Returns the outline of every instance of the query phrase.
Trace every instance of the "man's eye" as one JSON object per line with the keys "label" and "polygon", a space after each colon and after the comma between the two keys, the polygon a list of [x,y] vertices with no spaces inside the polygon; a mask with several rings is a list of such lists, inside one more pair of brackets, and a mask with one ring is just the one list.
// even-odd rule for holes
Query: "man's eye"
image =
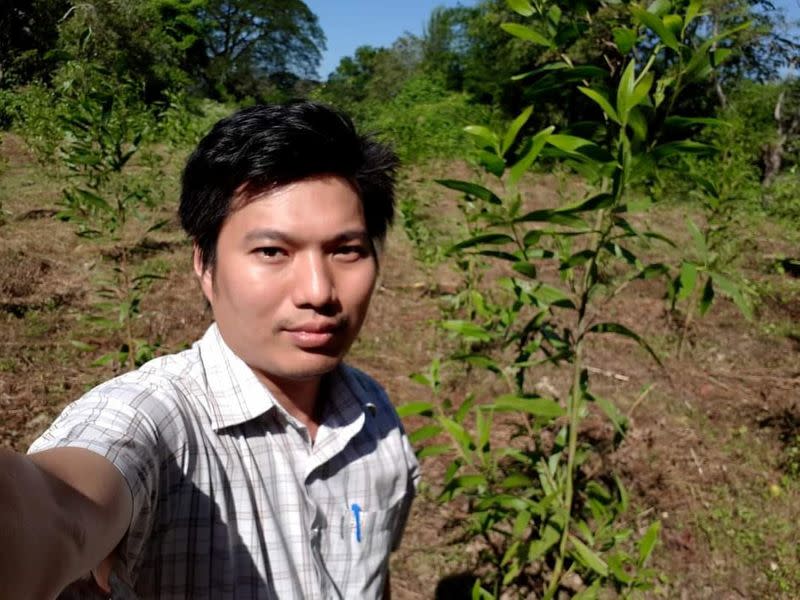
{"label": "man's eye", "polygon": [[269,260],[277,260],[282,258],[286,255],[286,251],[279,247],[263,247],[257,249],[256,252],[261,256]]}
{"label": "man's eye", "polygon": [[334,254],[343,260],[358,260],[356,259],[367,257],[369,254],[368,250],[363,245],[350,245],[337,248]]}

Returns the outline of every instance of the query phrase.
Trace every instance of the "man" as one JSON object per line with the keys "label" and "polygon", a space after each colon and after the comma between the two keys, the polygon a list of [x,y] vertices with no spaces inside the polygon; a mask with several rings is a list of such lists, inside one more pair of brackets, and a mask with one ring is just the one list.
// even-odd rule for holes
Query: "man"
{"label": "man", "polygon": [[388,593],[388,553],[398,545],[418,479],[418,466],[395,412],[382,389],[366,375],[341,363],[363,322],[377,277],[379,249],[393,216],[394,153],[379,143],[357,134],[348,117],[320,104],[298,102],[249,108],[219,122],[201,142],[185,167],[179,214],[183,226],[194,242],[194,268],[216,321],[190,350],[161,358],[99,386],[68,407],[25,456],[0,453],[0,598],[51,598],[87,572],[104,591],[123,581],[142,598],[376,598]]}

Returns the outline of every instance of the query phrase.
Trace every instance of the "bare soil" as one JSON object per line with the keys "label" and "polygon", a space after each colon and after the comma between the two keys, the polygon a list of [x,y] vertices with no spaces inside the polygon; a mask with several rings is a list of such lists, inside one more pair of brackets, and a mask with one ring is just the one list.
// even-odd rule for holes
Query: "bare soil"
{"label": "bare soil", "polygon": [[[654,565],[662,574],[652,598],[800,598],[800,553],[796,525],[800,517],[800,486],[791,475],[791,449],[800,434],[800,284],[774,268],[776,257],[797,256],[797,234],[784,226],[760,220],[737,232],[747,250],[737,263],[743,274],[761,292],[755,320],[749,323],[727,299],[720,296],[708,315],[691,323],[682,359],[675,352],[679,329],[664,300],[663,284],[653,281],[637,282],[603,308],[609,317],[644,333],[664,360],[661,368],[632,342],[607,336],[595,342],[588,358],[595,392],[614,401],[632,422],[622,446],[606,458],[632,494],[634,526],[661,518],[663,530]],[[113,365],[92,367],[91,362],[114,345],[82,318],[91,309],[92,281],[102,249],[76,236],[69,225],[54,218],[63,182],[38,166],[17,137],[4,133],[0,154],[0,379],[0,445],[23,451],[70,400],[115,373]],[[460,279],[446,264],[425,265],[414,259],[415,247],[398,226],[388,240],[380,284],[365,328],[352,353],[351,361],[381,381],[397,404],[428,398],[427,390],[408,379],[443,351],[446,336],[435,326],[442,295],[457,288]],[[434,598],[440,582],[464,582],[476,568],[476,543],[458,538],[458,506],[438,504],[430,492],[423,492],[415,505],[401,549],[392,558],[393,597],[403,600]],[[189,247],[174,222],[141,249],[138,261],[156,260],[167,276],[146,299],[138,329],[142,338],[159,341],[161,353],[181,349],[201,335],[211,318],[191,273]],[[402,192],[421,198],[431,228],[446,229],[458,218],[454,196],[429,182],[442,174],[410,173]],[[647,217],[670,234],[681,238],[684,207],[661,207]],[[547,176],[531,184],[529,197],[534,205],[553,205],[559,181]],[[537,372],[542,384],[560,389],[565,379],[556,370]],[[435,488],[439,463],[424,461],[425,479]],[[472,177],[466,166],[445,166],[449,178]],[[93,351],[81,350],[74,341],[93,344]],[[174,187],[163,214],[171,215]],[[461,598],[454,586],[444,597]],[[597,437],[609,436],[599,421]]]}

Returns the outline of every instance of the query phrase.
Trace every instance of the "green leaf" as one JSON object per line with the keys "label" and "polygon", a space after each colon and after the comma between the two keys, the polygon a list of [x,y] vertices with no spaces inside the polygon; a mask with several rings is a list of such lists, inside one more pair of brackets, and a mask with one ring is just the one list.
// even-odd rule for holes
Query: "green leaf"
{"label": "green leaf", "polygon": [[742,287],[732,281],[725,276],[716,272],[712,272],[711,275],[714,283],[720,290],[731,298],[743,314],[748,320],[752,319],[752,308],[750,304],[747,300],[743,291]]}
{"label": "green leaf", "polygon": [[501,177],[505,171],[506,165],[505,160],[501,157],[487,151],[483,150],[478,153],[478,161],[488,172],[497,177]]}
{"label": "green leaf", "polygon": [[521,129],[529,119],[533,111],[533,107],[529,106],[522,111],[511,123],[505,133],[500,150],[501,154],[505,155],[513,145]]}
{"label": "green leaf", "polygon": [[707,263],[709,258],[709,250],[706,242],[705,237],[698,227],[688,215],[686,218],[686,224],[694,243],[696,251],[703,261],[705,263]]}
{"label": "green leaf", "polygon": [[685,128],[693,126],[722,127],[722,126],[731,127],[730,123],[716,118],[700,117],[670,116],[665,119],[664,124],[665,128]]}
{"label": "green leaf", "polygon": [[632,97],[635,89],[635,60],[630,60],[623,72],[617,90],[617,108],[618,120],[624,124],[627,122],[627,116],[631,107],[635,105],[632,101]]}
{"label": "green leaf", "polygon": [[600,579],[596,579],[591,585],[582,590],[572,597],[572,600],[597,600],[599,596],[602,581]]}
{"label": "green leaf", "polygon": [[670,0],[655,0],[648,6],[647,11],[657,16],[661,17],[672,7]]}
{"label": "green leaf", "polygon": [[492,191],[484,187],[474,183],[457,180],[435,180],[438,184],[451,189],[462,192],[466,194],[480,199],[492,204],[500,205],[502,202],[499,197],[495,195]]}
{"label": "green leaf", "polygon": [[506,0],[509,7],[520,15],[528,17],[533,15],[534,11],[529,1],[527,0]]}
{"label": "green leaf", "polygon": [[472,490],[480,487],[484,487],[488,484],[485,476],[474,474],[465,475],[454,478],[448,487],[455,489]]}
{"label": "green leaf", "polygon": [[540,397],[524,397],[512,394],[508,394],[497,397],[491,406],[499,411],[514,411],[527,413],[537,417],[551,419],[563,416],[567,412],[557,402],[551,399]]}
{"label": "green leaf", "polygon": [[686,28],[699,14],[703,4],[703,0],[691,0],[685,14],[684,23],[682,33],[685,34]]}
{"label": "green leaf", "polygon": [[82,188],[75,190],[78,196],[78,197],[87,207],[107,213],[113,213],[114,209],[108,204],[108,202],[98,195],[88,190]]}
{"label": "green leaf", "polygon": [[531,140],[530,145],[524,155],[513,165],[509,168],[509,180],[512,185],[516,184],[522,176],[531,166],[541,153],[542,149],[555,128],[553,125],[536,134]]}
{"label": "green leaf", "polygon": [[414,373],[409,376],[411,380],[416,382],[427,387],[433,387],[433,383],[427,375],[419,373]]}
{"label": "green leaf", "polygon": [[593,196],[576,204],[570,205],[557,209],[556,212],[561,213],[567,213],[591,211],[610,207],[614,201],[613,195],[606,193],[601,193]]}
{"label": "green leaf", "polygon": [[495,600],[495,596],[489,591],[482,587],[480,578],[476,578],[471,591],[471,600]]}
{"label": "green leaf", "polygon": [[608,577],[608,566],[596,553],[583,543],[580,539],[569,533],[569,539],[574,549],[573,556],[582,564],[586,567],[592,570],[603,577]]}
{"label": "green leaf", "polygon": [[628,28],[615,27],[613,30],[613,35],[614,41],[619,51],[623,56],[628,54],[632,50],[636,43],[637,37],[635,30]]}
{"label": "green leaf", "polygon": [[591,396],[591,398],[601,409],[611,422],[619,434],[624,436],[628,425],[627,418],[622,414],[614,403],[603,397]]}
{"label": "green leaf", "polygon": [[475,137],[489,147],[494,148],[499,154],[500,146],[499,139],[496,133],[484,126],[476,125],[471,125],[464,128],[465,132]]}
{"label": "green leaf", "polygon": [[448,445],[431,445],[423,448],[416,453],[418,459],[423,459],[429,457],[438,456],[447,453],[452,452],[453,449]]}
{"label": "green leaf", "polygon": [[628,116],[628,124],[634,135],[634,140],[642,142],[647,139],[648,129],[648,123],[641,108],[637,106],[631,110]]}
{"label": "green leaf", "polygon": [[580,137],[564,134],[552,134],[549,139],[548,142],[552,145],[566,152],[574,152],[583,147],[594,145],[594,143],[589,140]]}
{"label": "green leaf", "polygon": [[697,267],[693,262],[684,261],[681,266],[679,277],[679,287],[677,295],[677,300],[684,300],[690,296],[696,284],[697,274]]}
{"label": "green leaf", "polygon": [[645,280],[654,278],[660,276],[669,275],[669,269],[664,263],[653,263],[648,265],[633,277],[633,279],[641,279]]}
{"label": "green leaf", "polygon": [[457,360],[461,360],[479,368],[483,368],[496,373],[500,373],[501,369],[496,361],[484,355],[470,354],[466,354],[464,355],[458,355],[453,358]]}
{"label": "green leaf", "polygon": [[661,527],[660,521],[654,521],[649,527],[638,543],[638,563],[639,567],[643,567],[649,558],[658,540]]}
{"label": "green leaf", "polygon": [[570,227],[587,229],[590,226],[583,220],[567,212],[563,212],[555,210],[546,209],[542,209],[527,213],[520,217],[514,219],[514,223],[535,222],[543,222],[567,226]]}
{"label": "green leaf", "polygon": [[520,260],[519,256],[512,254],[508,252],[497,250],[481,250],[474,253],[477,255],[490,257],[498,259],[512,262],[516,262]]}
{"label": "green leaf", "polygon": [[150,233],[161,229],[171,221],[171,219],[164,219],[155,223],[146,229],[146,233]]}
{"label": "green leaf", "polygon": [[661,364],[660,359],[646,341],[637,334],[625,326],[618,323],[608,322],[596,324],[589,328],[588,332],[597,333],[612,333],[624,336],[634,340],[652,356],[660,366]]}
{"label": "green leaf", "polygon": [[559,531],[552,525],[548,524],[544,529],[539,539],[532,542],[529,548],[528,557],[528,562],[534,562],[542,556],[559,541],[561,536]]}
{"label": "green leaf", "polygon": [[433,424],[427,424],[408,434],[408,439],[412,445],[416,445],[438,435],[442,432],[442,428],[440,426]]}
{"label": "green leaf", "polygon": [[704,316],[712,305],[714,297],[714,291],[712,277],[707,277],[701,298],[699,302],[699,315]]}
{"label": "green leaf", "polygon": [[421,415],[430,417],[433,416],[434,405],[429,402],[411,402],[397,407],[396,409],[398,414],[402,419],[412,415]]}
{"label": "green leaf", "polygon": [[465,454],[469,453],[475,446],[475,445],[471,437],[464,427],[452,419],[442,416],[437,419],[440,424],[454,440],[458,443]]}
{"label": "green leaf", "polygon": [[532,519],[532,514],[527,511],[521,511],[516,515],[512,528],[512,535],[516,538],[521,538],[529,526]]}
{"label": "green leaf", "polygon": [[127,352],[110,352],[100,357],[91,363],[91,366],[103,366],[115,360],[121,364],[126,360],[127,356]]}
{"label": "green leaf", "polygon": [[648,96],[653,84],[655,77],[654,73],[650,71],[641,75],[636,84],[630,97],[629,104],[629,109],[639,106]]}
{"label": "green leaf", "polygon": [[682,35],[682,30],[683,20],[681,16],[677,14],[668,14],[662,16],[662,21],[667,29],[671,31],[676,37]]}
{"label": "green leaf", "polygon": [[528,476],[522,473],[512,473],[501,482],[501,487],[508,489],[533,486],[534,481]]}
{"label": "green leaf", "polygon": [[636,6],[631,6],[630,9],[634,16],[644,25],[653,31],[661,40],[666,46],[677,52],[680,50],[680,45],[677,39],[670,29],[669,30],[659,17]]}
{"label": "green leaf", "polygon": [[545,306],[555,305],[564,308],[575,308],[574,304],[567,294],[557,288],[541,283],[531,289],[525,290],[529,295],[537,300],[541,304]]}
{"label": "green leaf", "polygon": [[447,249],[446,254],[451,254],[464,249],[482,245],[495,245],[513,243],[514,239],[510,235],[499,233],[491,233],[489,234],[483,234],[460,242]]}
{"label": "green leaf", "polygon": [[500,25],[501,29],[514,36],[538,45],[549,47],[554,47],[553,42],[540,33],[527,26],[516,23],[504,23]]}
{"label": "green leaf", "polygon": [[532,263],[528,262],[518,261],[513,264],[512,267],[513,270],[523,275],[532,279],[536,279],[537,273],[536,266]]}
{"label": "green leaf", "polygon": [[559,21],[561,20],[562,14],[561,8],[556,4],[550,6],[548,13],[548,18],[553,25],[558,25]]}
{"label": "green leaf", "polygon": [[566,260],[562,262],[559,268],[561,270],[567,270],[586,263],[590,261],[595,255],[595,250],[586,249],[575,253]]}
{"label": "green leaf", "polygon": [[491,341],[491,335],[482,327],[471,322],[460,320],[449,320],[441,323],[443,328],[456,333],[468,341]]}
{"label": "green leaf", "polygon": [[692,154],[700,156],[706,156],[715,154],[719,151],[715,146],[691,140],[681,140],[683,141],[668,142],[655,147],[651,152],[653,158],[657,161],[676,155]]}
{"label": "green leaf", "polygon": [[468,394],[454,415],[453,420],[460,424],[463,422],[470,410],[474,404],[476,399],[474,394]]}
{"label": "green leaf", "polygon": [[598,104],[603,111],[608,117],[608,118],[617,123],[620,123],[620,118],[616,110],[612,106],[607,98],[599,92],[579,85],[578,90]]}

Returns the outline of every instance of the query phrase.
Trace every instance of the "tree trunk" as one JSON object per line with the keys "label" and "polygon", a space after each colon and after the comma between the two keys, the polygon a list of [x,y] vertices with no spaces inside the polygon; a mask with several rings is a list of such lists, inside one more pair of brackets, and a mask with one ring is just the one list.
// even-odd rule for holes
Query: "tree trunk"
{"label": "tree trunk", "polygon": [[763,166],[762,179],[762,186],[767,187],[771,184],[775,177],[780,171],[782,163],[783,154],[787,136],[783,126],[782,113],[785,93],[781,92],[776,103],[773,115],[777,125],[777,135],[775,141],[769,143],[762,149],[762,162]]}

